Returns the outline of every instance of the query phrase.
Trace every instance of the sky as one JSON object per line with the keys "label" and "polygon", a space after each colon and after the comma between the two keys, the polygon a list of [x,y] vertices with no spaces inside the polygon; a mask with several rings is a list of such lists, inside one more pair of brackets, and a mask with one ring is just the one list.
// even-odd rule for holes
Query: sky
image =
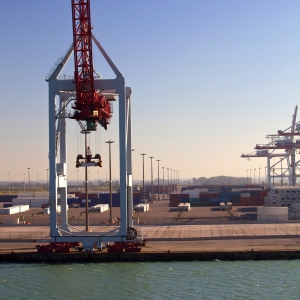
{"label": "sky", "polygon": [[[150,156],[154,156],[153,163],[154,178],[158,175],[156,159],[160,159],[160,177],[162,177],[162,167],[171,169],[178,170],[180,178],[227,176],[246,177],[246,170],[264,168],[266,164],[266,158],[242,159],[240,154],[253,152],[255,145],[269,143],[265,136],[287,128],[291,125],[294,107],[299,104],[300,86],[300,1],[288,0],[188,0],[154,0],[150,1],[132,0],[91,0],[91,15],[94,34],[124,77],[127,85],[132,88],[132,133],[133,163],[133,179],[142,179],[142,153],[146,153],[145,160],[145,179],[150,180]],[[48,86],[45,77],[59,57],[64,54],[72,42],[72,25],[71,0],[31,1],[15,0],[1,2],[0,19],[1,46],[0,51],[0,115],[0,181],[14,180],[23,182],[24,174],[27,182],[29,167],[31,180],[46,180],[48,163]],[[103,168],[90,168],[90,180],[104,180],[108,173],[108,145],[104,142],[112,139],[112,178],[118,179],[119,173],[118,103],[114,103],[113,119],[107,131],[101,129],[89,137],[92,153],[100,153],[103,161]],[[75,166],[76,154],[83,152],[83,138],[75,121],[67,120],[68,150],[68,180],[76,180],[77,172]],[[95,68],[105,79],[115,77],[94,45],[93,54]],[[64,75],[73,75],[74,61],[72,56],[64,70]],[[83,179],[84,171],[82,167],[79,171],[79,180]]]}

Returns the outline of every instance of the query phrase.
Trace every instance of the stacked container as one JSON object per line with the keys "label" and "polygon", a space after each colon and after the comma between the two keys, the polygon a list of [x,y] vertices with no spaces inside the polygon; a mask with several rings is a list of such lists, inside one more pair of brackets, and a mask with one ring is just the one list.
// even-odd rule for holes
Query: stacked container
{"label": "stacked container", "polygon": [[180,199],[180,194],[178,194],[172,193],[174,194],[170,194],[170,198],[169,207],[177,207],[179,203]]}
{"label": "stacked container", "polygon": [[266,207],[294,207],[299,204],[300,204],[300,188],[292,186],[288,187],[275,187],[271,188],[271,190],[264,199],[264,203]]}

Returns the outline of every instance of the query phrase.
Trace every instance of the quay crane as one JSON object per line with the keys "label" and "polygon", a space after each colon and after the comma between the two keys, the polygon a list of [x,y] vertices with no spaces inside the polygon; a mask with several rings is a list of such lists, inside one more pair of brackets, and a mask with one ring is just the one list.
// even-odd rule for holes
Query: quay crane
{"label": "quay crane", "polygon": [[[267,157],[267,168],[268,172],[267,181],[267,187],[270,188],[271,186],[271,171],[273,171],[273,176],[281,177],[288,172],[289,184],[294,186],[296,183],[296,177],[295,168],[299,162],[295,163],[295,149],[300,149],[300,141],[295,141],[293,137],[299,135],[300,124],[296,123],[296,120],[298,107],[296,106],[293,114],[291,126],[283,131],[278,130],[278,135],[274,134],[267,135],[266,138],[271,139],[270,143],[262,145],[257,144],[255,148],[258,151],[247,154],[242,154],[241,157],[243,158],[258,157]],[[270,159],[274,157],[281,157],[281,159],[271,166],[270,163]],[[281,174],[277,174],[275,171],[275,167],[277,164],[281,163]],[[282,169],[282,161],[286,159],[287,161],[287,168]],[[285,153],[274,153],[275,150],[285,150]],[[296,129],[299,132],[295,132]],[[285,138],[280,138],[283,136]]]}
{"label": "quay crane", "polygon": [[[132,187],[131,109],[131,88],[125,86],[125,79],[93,34],[91,30],[90,0],[71,0],[73,29],[73,42],[66,54],[59,59],[46,77],[49,87],[49,158],[50,188],[49,192],[50,210],[50,233],[51,241],[50,245],[39,245],[38,252],[69,252],[71,247],[80,243],[85,251],[93,251],[97,248],[102,249],[103,243],[115,243],[109,245],[108,252],[139,252],[144,242],[140,233],[134,228],[131,212],[133,208]],[[93,156],[87,142],[86,136],[97,129],[97,123],[106,130],[112,116],[112,108],[109,102],[118,100],[119,108],[119,142],[120,180],[120,226],[107,232],[93,232],[88,229],[88,213],[86,213],[86,230],[73,227],[68,223],[67,204],[67,169],[66,118],[76,120],[81,128],[81,133],[85,134],[85,157],[78,153],[75,167],[81,167],[102,166],[102,160],[100,154]],[[116,76],[113,80],[93,77],[94,70],[92,57],[92,40]],[[73,52],[75,65],[74,78],[59,77]],[[60,224],[57,219],[57,194],[58,190],[60,194],[61,209]],[[72,102],[73,113],[68,114],[66,108]],[[86,208],[89,203],[86,198]]]}

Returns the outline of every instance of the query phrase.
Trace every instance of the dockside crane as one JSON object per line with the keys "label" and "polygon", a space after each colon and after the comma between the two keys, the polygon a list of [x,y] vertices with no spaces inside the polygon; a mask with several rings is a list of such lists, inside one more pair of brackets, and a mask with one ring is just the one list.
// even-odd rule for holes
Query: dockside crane
{"label": "dockside crane", "polygon": [[[110,252],[135,252],[141,250],[140,246],[143,241],[141,234],[133,226],[133,221],[131,213],[133,209],[132,184],[131,111],[131,88],[125,86],[125,79],[98,41],[92,33],[90,10],[90,0],[71,0],[73,29],[73,42],[64,56],[60,58],[46,77],[49,87],[49,177],[50,227],[51,246],[39,247],[40,252],[53,252],[53,248],[58,250],[62,242],[65,246],[63,251],[68,251],[70,245],[81,243],[85,251],[92,251],[101,248],[103,243],[116,242],[115,246],[110,245]],[[112,108],[110,101],[118,101],[119,141],[120,191],[120,224],[108,232],[93,231],[88,230],[88,214],[87,212],[86,231],[68,224],[67,206],[67,159],[66,118],[78,121],[82,133],[86,136],[97,129],[98,124],[107,130],[112,114]],[[100,76],[94,76],[92,40],[116,76],[115,78],[102,80]],[[85,138],[85,155],[77,154],[76,167],[102,166],[101,156],[97,153],[93,156],[90,148]],[[75,65],[74,78],[59,77],[73,52]],[[61,209],[60,224],[57,216],[58,190],[60,194]],[[73,111],[68,114],[66,109],[70,103]],[[86,198],[86,208],[88,203]]]}
{"label": "dockside crane", "polygon": [[[278,130],[278,134],[270,134],[265,137],[271,141],[267,144],[257,144],[254,149],[258,151],[247,154],[242,154],[241,157],[243,158],[258,157],[267,157],[267,185],[269,189],[271,186],[271,170],[273,173],[273,177],[280,177],[282,178],[287,176],[289,179],[289,185],[296,185],[296,175],[295,171],[297,163],[300,162],[295,163],[295,150],[300,148],[300,141],[295,140],[293,136],[300,135],[299,132],[296,132],[300,127],[296,120],[298,107],[296,106],[292,117],[292,121],[291,126],[284,130],[285,131]],[[271,165],[269,160],[274,157],[282,157],[275,164]],[[280,163],[281,165],[280,170],[280,174],[277,173],[275,167]],[[287,161],[287,167],[282,168],[282,162],[286,159]],[[276,150],[285,150],[285,153],[275,153]]]}

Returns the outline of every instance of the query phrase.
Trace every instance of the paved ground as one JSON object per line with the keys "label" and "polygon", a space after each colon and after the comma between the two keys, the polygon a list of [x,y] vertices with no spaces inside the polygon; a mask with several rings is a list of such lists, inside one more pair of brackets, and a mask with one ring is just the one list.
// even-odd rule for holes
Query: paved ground
{"label": "paved ground", "polygon": [[[292,236],[294,237],[300,235],[300,224],[288,223],[278,223],[276,224],[239,224],[199,225],[187,225],[183,226],[179,225],[151,226],[147,225],[139,226],[134,226],[138,231],[142,233],[143,237],[147,239],[181,239],[226,238],[251,237],[263,237]],[[21,226],[4,226],[0,227],[0,240],[11,241],[20,241],[44,239],[48,237],[49,233],[49,226]],[[91,231],[104,233],[113,230],[118,230],[118,226],[103,225],[105,226],[90,226]],[[77,229],[84,231],[85,227],[83,226],[78,226]],[[78,230],[73,229],[74,233],[78,232]]]}
{"label": "paved ground", "polygon": [[[144,224],[174,224],[189,223],[194,224],[205,223],[210,224],[223,222],[244,221],[256,221],[256,207],[234,207],[231,214],[226,211],[220,211],[219,207],[192,207],[189,212],[178,212],[177,208],[169,207],[169,200],[162,200],[150,204],[150,210],[146,212],[136,214],[134,220],[135,224],[141,223]],[[29,211],[12,215],[0,215],[0,223],[7,225],[14,225],[18,217],[21,222],[27,222],[33,225],[49,225],[49,215],[44,215],[42,208],[31,208]],[[74,225],[85,225],[85,208],[71,208],[68,210],[69,224]],[[109,211],[101,213],[89,213],[90,225],[99,225],[109,221]],[[120,218],[120,208],[114,207],[112,210],[112,218]]]}
{"label": "paved ground", "polygon": [[[143,247],[142,252],[169,252],[167,251],[176,252],[221,252],[244,251],[268,251],[293,251],[297,250],[300,251],[300,238],[273,238],[271,239],[252,239],[218,240],[185,241],[184,242],[174,241],[151,241],[147,242],[146,247]],[[0,242],[0,254],[13,251],[16,252],[36,252],[36,245],[41,243],[17,242],[5,242],[7,243]]]}

